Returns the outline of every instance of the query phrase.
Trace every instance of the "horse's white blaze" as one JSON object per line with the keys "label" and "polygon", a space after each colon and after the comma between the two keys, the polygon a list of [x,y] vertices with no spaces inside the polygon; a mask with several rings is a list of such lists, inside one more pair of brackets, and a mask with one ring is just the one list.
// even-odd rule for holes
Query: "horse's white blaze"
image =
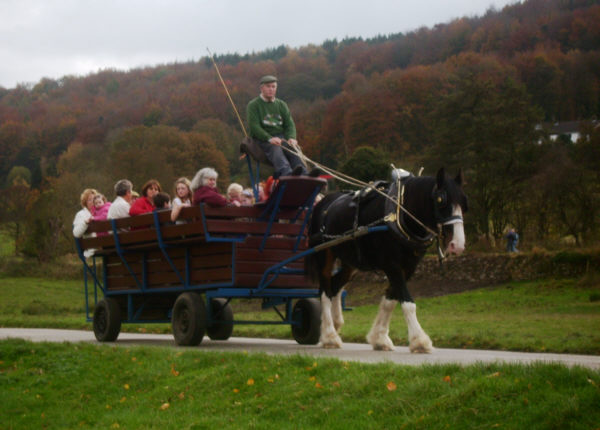
{"label": "horse's white blaze", "polygon": [[332,308],[331,310],[333,323],[335,330],[339,333],[341,329],[344,324],[344,320],[342,312],[342,297],[343,289],[338,292],[338,294],[333,297],[332,304]]}
{"label": "horse's white blaze", "polygon": [[[447,247],[446,253],[460,255],[464,251],[465,247],[465,239],[464,226],[463,222],[457,222],[453,224],[453,236],[450,242]],[[452,216],[460,216],[462,219],[462,211],[460,205],[453,205]]]}
{"label": "horse's white blaze", "polygon": [[369,344],[371,344],[374,350],[383,350],[390,351],[394,349],[394,345],[389,336],[389,327],[393,310],[394,310],[398,302],[397,300],[390,300],[383,297],[380,303],[379,310],[372,327],[366,338]]}
{"label": "horse's white blaze", "polygon": [[342,342],[334,326],[332,315],[332,302],[325,293],[322,293],[321,298],[321,305],[322,309],[321,318],[321,327],[320,342],[324,348],[341,348]]}
{"label": "horse's white blaze", "polygon": [[433,351],[433,348],[431,340],[428,335],[424,332],[417,319],[416,314],[416,304],[412,302],[402,302],[401,306],[408,329],[409,348],[411,352],[429,353]]}

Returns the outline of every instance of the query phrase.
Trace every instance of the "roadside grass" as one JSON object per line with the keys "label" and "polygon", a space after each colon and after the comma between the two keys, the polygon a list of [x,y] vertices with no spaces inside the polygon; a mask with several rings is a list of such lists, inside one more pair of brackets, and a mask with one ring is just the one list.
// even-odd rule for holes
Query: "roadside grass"
{"label": "roadside grass", "polygon": [[367,364],[301,356],[280,357],[263,354],[223,353],[191,348],[119,347],[105,345],[32,343],[21,340],[0,340],[0,415],[4,429],[122,428],[200,429],[277,428],[285,429],[300,428],[364,429],[397,428],[549,428],[572,429],[596,428],[600,420],[600,372],[584,368],[545,364],[523,365],[481,364],[467,366],[449,365],[402,366],[391,364]]}
{"label": "roadside grass", "polygon": [[[568,279],[513,283],[439,297],[417,299],[419,321],[437,347],[516,350],[523,351],[600,354],[600,300],[594,299],[600,295],[600,286],[597,279],[586,278],[581,280]],[[39,279],[35,278],[0,278],[0,327],[35,327],[91,329],[91,324],[85,321],[84,295],[81,281]],[[342,339],[347,342],[363,342],[377,312],[377,305],[362,305],[344,313],[346,323],[342,329]],[[290,326],[285,325],[235,325],[233,336],[280,338],[291,338]],[[278,320],[277,315],[271,311],[259,311],[260,303],[255,301],[234,302],[234,318],[240,320]],[[407,345],[406,325],[399,306],[392,320],[390,335],[396,345]],[[170,324],[123,324],[123,331],[170,333]],[[348,305],[352,307],[352,297],[348,295]]]}

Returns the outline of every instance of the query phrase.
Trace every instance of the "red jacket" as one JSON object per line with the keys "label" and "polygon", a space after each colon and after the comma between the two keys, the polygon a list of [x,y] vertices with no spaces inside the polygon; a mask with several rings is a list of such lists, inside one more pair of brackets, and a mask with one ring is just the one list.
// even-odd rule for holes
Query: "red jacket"
{"label": "red jacket", "polygon": [[217,192],[215,188],[211,188],[207,186],[202,186],[195,191],[193,197],[193,204],[196,205],[203,202],[209,205],[214,206],[221,207],[227,205],[227,200],[221,195]]}
{"label": "red jacket", "polygon": [[140,197],[132,204],[129,211],[129,215],[132,216],[138,215],[151,212],[155,209],[155,207],[151,200],[146,197]]}

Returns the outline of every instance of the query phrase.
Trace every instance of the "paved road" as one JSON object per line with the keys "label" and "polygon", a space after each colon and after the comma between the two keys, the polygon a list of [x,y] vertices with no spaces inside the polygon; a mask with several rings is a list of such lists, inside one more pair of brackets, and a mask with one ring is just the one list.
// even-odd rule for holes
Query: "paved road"
{"label": "paved road", "polygon": [[[594,369],[600,369],[600,356],[544,353],[526,353],[501,351],[454,349],[439,348],[430,354],[411,354],[406,346],[397,346],[395,351],[389,352],[373,351],[368,344],[345,343],[343,348],[338,350],[324,349],[318,346],[298,345],[294,340],[283,340],[233,337],[226,341],[213,341],[205,338],[200,346],[193,348],[198,350],[264,352],[270,354],[290,355],[295,354],[335,358],[346,361],[356,361],[368,363],[390,362],[407,365],[453,363],[470,364],[478,362],[530,363],[536,362],[561,363],[569,366],[578,365]],[[49,329],[9,328],[0,328],[0,339],[13,338],[20,338],[36,342],[82,342],[97,343],[92,331]],[[121,333],[115,344],[121,346],[151,346],[176,347],[172,335],[154,334]]]}

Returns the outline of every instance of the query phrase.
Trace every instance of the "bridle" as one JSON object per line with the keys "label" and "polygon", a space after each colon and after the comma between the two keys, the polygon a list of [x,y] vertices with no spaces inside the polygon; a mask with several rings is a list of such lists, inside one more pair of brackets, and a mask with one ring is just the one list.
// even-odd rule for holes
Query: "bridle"
{"label": "bridle", "polygon": [[[397,179],[390,188],[388,192],[388,202],[394,202],[394,211],[389,213],[385,218],[386,222],[391,225],[393,231],[400,235],[403,240],[416,248],[425,249],[431,245],[437,238],[437,245],[438,255],[440,262],[446,257],[441,247],[444,240],[443,226],[446,226],[464,222],[463,217],[459,215],[448,214],[448,196],[446,190],[440,189],[435,185],[431,195],[434,211],[434,217],[437,229],[435,230],[426,225],[409,212],[404,206],[405,181],[415,176],[410,176]],[[408,215],[428,233],[424,236],[421,236],[410,230],[406,224],[404,214]]]}

